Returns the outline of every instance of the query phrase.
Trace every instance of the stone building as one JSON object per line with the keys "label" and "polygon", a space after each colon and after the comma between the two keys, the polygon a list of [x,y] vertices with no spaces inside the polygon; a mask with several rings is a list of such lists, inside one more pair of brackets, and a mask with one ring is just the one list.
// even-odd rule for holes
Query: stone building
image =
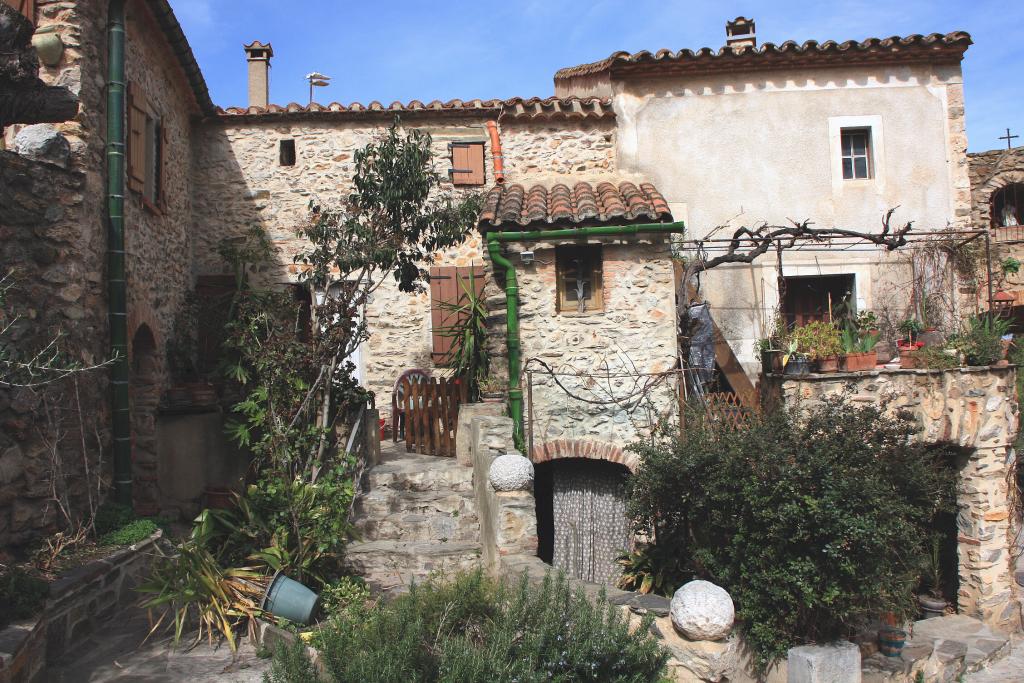
{"label": "stone building", "polygon": [[1007,272],[999,266],[1004,259],[1024,260],[1024,175],[1024,145],[1011,148],[968,154],[972,192],[972,222],[977,228],[988,230],[996,254],[994,258],[996,302],[1019,322],[1024,304],[1024,273]]}
{"label": "stone building", "polygon": [[[140,511],[192,512],[207,485],[225,484],[245,463],[220,441],[220,415],[158,409],[174,381],[174,346],[188,336],[189,292],[208,296],[227,273],[216,247],[258,225],[277,246],[278,263],[266,276],[282,286],[298,281],[293,257],[303,246],[295,236],[311,200],[339,202],[353,178],[353,154],[399,118],[403,127],[431,133],[438,171],[454,194],[479,193],[486,199],[479,225],[464,243],[436,257],[438,280],[472,267],[484,273],[494,341],[494,374],[508,381],[517,342],[522,362],[512,370],[511,413],[527,413],[516,437],[534,463],[605,459],[625,471],[633,464],[623,447],[678,410],[676,282],[672,257],[674,235],[705,237],[718,227],[809,218],[820,226],[872,230],[891,206],[923,230],[967,225],[972,221],[960,64],[971,38],[963,33],[877,40],[756,46],[753,22],[741,18],[729,24],[727,47],[717,50],[622,54],[557,72],[554,97],[381,104],[271,105],[268,74],[274,47],[258,40],[246,46],[250,106],[216,108],[167,0],[40,0],[27,4],[40,41],[49,43],[39,78],[72,91],[80,102],[75,118],[43,128],[8,126],[0,159],[4,264],[23,264],[34,288],[22,298],[48,325],[68,330],[70,348],[85,360],[109,357],[108,260],[105,154],[118,149],[106,138],[109,90],[117,90],[107,57],[115,38],[113,8],[124,5],[127,157],[124,221],[128,385],[132,402],[130,436],[112,434],[106,371],[88,384],[88,402],[103,451],[130,438],[134,503]],[[358,376],[386,413],[395,381],[408,368],[441,374],[439,331],[431,325],[440,289],[409,296],[390,284],[378,289],[364,314],[371,336],[354,358]],[[14,428],[30,419],[32,406],[5,395],[0,402],[5,431],[0,446],[0,546],[25,540],[53,523],[42,514],[49,493],[38,485],[43,446]],[[778,291],[773,265],[753,264],[708,273],[703,289],[733,354],[752,369],[751,341],[765,334],[771,310],[796,306]],[[831,294],[851,293],[858,308],[873,308],[890,283],[884,256],[840,253],[788,257],[782,275],[810,314]],[[66,140],[69,152],[57,162],[30,158],[41,138]],[[616,509],[614,478],[586,471],[604,507]],[[551,465],[547,491],[567,491],[565,476]],[[32,230],[45,238],[38,245],[25,238]],[[505,324],[514,309],[519,330]]]}

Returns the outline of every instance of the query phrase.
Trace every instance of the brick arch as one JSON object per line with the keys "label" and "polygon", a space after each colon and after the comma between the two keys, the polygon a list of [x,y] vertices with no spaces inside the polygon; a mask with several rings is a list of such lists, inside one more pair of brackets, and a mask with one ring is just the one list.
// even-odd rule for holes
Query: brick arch
{"label": "brick arch", "polygon": [[535,444],[530,453],[530,460],[536,464],[547,462],[559,459],[573,458],[608,461],[623,465],[631,472],[635,472],[639,464],[636,453],[624,451],[620,446],[607,442],[583,439],[557,439],[539,444]]}

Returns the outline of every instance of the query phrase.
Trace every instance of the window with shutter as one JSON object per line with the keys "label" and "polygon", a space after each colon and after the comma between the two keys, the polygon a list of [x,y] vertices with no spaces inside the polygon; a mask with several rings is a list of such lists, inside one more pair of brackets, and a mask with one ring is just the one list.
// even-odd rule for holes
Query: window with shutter
{"label": "window with shutter", "polygon": [[454,142],[449,145],[452,167],[448,172],[454,185],[483,185],[486,181],[484,158],[484,142]]}
{"label": "window with shutter", "polygon": [[143,91],[135,84],[129,84],[128,93],[127,181],[129,190],[140,193],[149,207],[153,209],[162,208],[164,204],[165,164],[164,158],[167,139],[167,134],[161,119],[152,110]]}
{"label": "window with shutter", "polygon": [[430,268],[431,319],[432,339],[432,359],[436,366],[444,366],[450,362],[453,348],[457,347],[458,341],[452,331],[468,317],[468,312],[458,308],[468,305],[468,292],[473,290],[478,297],[482,295],[485,281],[485,272],[483,266],[464,267],[444,266]]}
{"label": "window with shutter", "polygon": [[35,23],[35,0],[3,0],[4,3],[14,8],[26,17],[30,22]]}

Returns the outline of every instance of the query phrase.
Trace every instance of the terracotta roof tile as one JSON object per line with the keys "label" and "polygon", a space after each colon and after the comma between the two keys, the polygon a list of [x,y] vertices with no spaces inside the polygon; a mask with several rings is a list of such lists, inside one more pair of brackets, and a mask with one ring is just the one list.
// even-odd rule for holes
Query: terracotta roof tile
{"label": "terracotta roof tile", "polygon": [[615,116],[610,99],[594,97],[573,97],[525,98],[517,97],[504,100],[497,99],[483,100],[479,99],[467,100],[455,99],[444,102],[435,100],[425,104],[419,100],[412,100],[406,104],[396,101],[386,106],[376,101],[365,104],[356,102],[346,105],[336,102],[325,105],[314,103],[303,105],[292,103],[283,106],[271,104],[266,107],[233,107],[217,110],[217,116],[222,119],[238,117],[259,117],[263,118],[299,115],[305,116],[329,113],[354,116],[361,115],[439,113],[458,115],[483,115],[505,119],[530,120],[540,120],[574,118],[611,118]]}
{"label": "terracotta roof tile", "polygon": [[652,53],[646,50],[635,53],[619,51],[599,61],[561,69],[555,74],[555,82],[605,72],[626,72],[654,66],[671,66],[677,70],[708,71],[720,69],[756,69],[793,64],[824,65],[839,62],[903,62],[926,61],[939,56],[959,60],[972,42],[970,35],[962,30],[946,34],[912,35],[906,37],[870,38],[863,41],[828,42],[820,43],[812,40],[799,44],[792,40],[781,44],[765,43],[755,48],[723,47],[716,51],[706,47],[695,51],[687,49],[676,51],[662,49]]}
{"label": "terracotta roof tile", "polygon": [[586,225],[623,224],[642,222],[667,222],[673,220],[668,205],[661,193],[649,182],[636,183],[626,180],[615,179],[596,182],[578,181],[571,184],[559,182],[549,185],[537,183],[527,187],[519,183],[495,186],[487,192],[478,224],[482,231],[497,228],[517,228],[539,229]]}

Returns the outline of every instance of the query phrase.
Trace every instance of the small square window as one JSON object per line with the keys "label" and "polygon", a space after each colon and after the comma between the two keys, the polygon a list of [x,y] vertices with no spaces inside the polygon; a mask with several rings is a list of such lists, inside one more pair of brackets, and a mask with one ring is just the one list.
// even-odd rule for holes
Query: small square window
{"label": "small square window", "polygon": [[843,128],[841,132],[841,150],[843,178],[848,180],[853,179],[867,179],[873,177],[871,139],[870,128]]}
{"label": "small square window", "polygon": [[598,311],[603,309],[602,251],[600,245],[562,246],[556,248],[556,262],[559,312],[577,312]]}
{"label": "small square window", "polygon": [[454,142],[449,145],[452,166],[449,170],[450,177],[454,185],[482,185],[486,182],[484,158],[484,144],[480,142]]}
{"label": "small square window", "polygon": [[281,139],[279,145],[279,162],[281,166],[294,166],[296,162],[296,149],[294,139]]}

